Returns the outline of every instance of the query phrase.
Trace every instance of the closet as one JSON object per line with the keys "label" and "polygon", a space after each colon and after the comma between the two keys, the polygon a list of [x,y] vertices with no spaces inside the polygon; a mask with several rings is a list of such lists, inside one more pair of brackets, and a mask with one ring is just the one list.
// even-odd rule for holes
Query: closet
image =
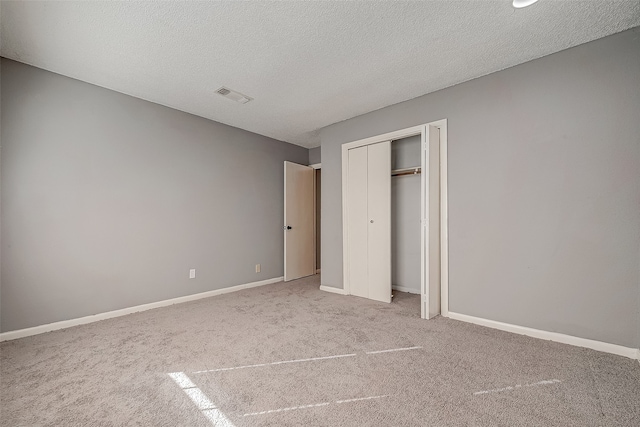
{"label": "closet", "polygon": [[394,140],[391,145],[391,205],[392,213],[391,230],[392,256],[391,260],[392,290],[414,294],[420,294],[421,276],[421,163],[422,146],[420,134],[410,137]]}
{"label": "closet", "polygon": [[349,195],[349,249],[351,294],[384,302],[391,302],[392,290],[420,294],[421,254],[421,212],[420,205],[421,137],[417,135],[412,137],[369,145],[349,150],[349,166],[348,187]]}
{"label": "closet", "polygon": [[422,318],[429,318],[448,311],[448,261],[446,169],[446,119],[344,144],[342,148],[343,238],[344,286],[345,293],[384,302],[392,302],[392,287],[398,291],[420,294],[420,310]]}

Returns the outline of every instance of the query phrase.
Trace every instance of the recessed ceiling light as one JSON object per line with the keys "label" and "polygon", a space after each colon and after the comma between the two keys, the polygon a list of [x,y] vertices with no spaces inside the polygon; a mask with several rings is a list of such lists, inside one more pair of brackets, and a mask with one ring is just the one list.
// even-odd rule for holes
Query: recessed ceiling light
{"label": "recessed ceiling light", "polygon": [[245,104],[254,99],[238,92],[225,87],[220,88],[215,91],[220,95],[237,102],[243,104]]}
{"label": "recessed ceiling light", "polygon": [[537,2],[539,0],[513,0],[513,7],[516,8],[523,8],[531,5]]}

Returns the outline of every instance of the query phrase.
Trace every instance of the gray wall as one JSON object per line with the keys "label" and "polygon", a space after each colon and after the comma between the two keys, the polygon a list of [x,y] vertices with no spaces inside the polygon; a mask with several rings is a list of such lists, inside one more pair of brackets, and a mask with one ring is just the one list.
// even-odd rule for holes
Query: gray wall
{"label": "gray wall", "polygon": [[640,247],[640,31],[634,29],[336,124],[321,130],[323,175],[322,210],[322,284],[342,288],[341,144],[447,117],[449,141],[449,237],[450,311],[637,348],[640,344]]}
{"label": "gray wall", "polygon": [[[1,331],[8,331],[280,276],[283,272],[283,160],[306,164],[309,150],[237,129],[12,61],[2,59],[2,149],[1,168],[2,222]],[[188,280],[188,269],[197,268],[197,279]],[[261,273],[255,274],[256,263],[261,263]]]}
{"label": "gray wall", "polygon": [[[392,266],[392,283],[394,288],[420,294],[420,278],[421,268],[420,261],[421,249],[420,244],[421,238],[420,219],[421,215],[420,196],[421,180],[420,175],[404,175],[391,177],[391,200],[392,214],[391,218]],[[392,169],[400,169],[412,167],[421,167],[421,136],[416,136],[393,141],[391,145]]]}
{"label": "gray wall", "polygon": [[309,153],[308,164],[311,165],[321,163],[321,147],[317,147],[315,148],[309,149]]}

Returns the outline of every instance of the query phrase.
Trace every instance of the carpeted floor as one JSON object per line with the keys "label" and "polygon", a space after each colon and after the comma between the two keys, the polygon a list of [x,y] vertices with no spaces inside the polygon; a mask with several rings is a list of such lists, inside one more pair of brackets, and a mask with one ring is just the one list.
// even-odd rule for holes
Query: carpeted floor
{"label": "carpeted floor", "polygon": [[397,293],[391,305],[353,297],[340,296],[318,290],[319,276],[261,287],[26,338],[0,344],[1,368],[1,426],[402,426],[640,426],[640,366],[637,361],[590,350],[525,337],[442,318],[426,321],[419,319],[419,296]]}

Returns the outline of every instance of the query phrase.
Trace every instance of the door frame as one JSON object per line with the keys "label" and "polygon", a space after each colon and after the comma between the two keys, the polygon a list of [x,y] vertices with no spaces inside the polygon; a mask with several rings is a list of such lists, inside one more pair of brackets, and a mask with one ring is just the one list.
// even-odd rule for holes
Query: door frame
{"label": "door frame", "polygon": [[428,213],[429,187],[428,182],[429,148],[429,125],[438,128],[440,136],[440,259],[441,266],[440,273],[440,314],[444,317],[448,317],[448,213],[447,150],[447,119],[440,120],[379,135],[343,144],[342,149],[342,216],[343,238],[343,289],[346,294],[350,295],[348,247],[348,150],[387,141],[392,141],[413,136],[420,135],[422,148],[421,163],[421,220],[422,224],[421,231],[421,317],[427,319],[429,314],[429,264]]}
{"label": "door frame", "polygon": [[[314,173],[314,223],[314,256],[317,261],[317,240],[321,238],[317,234],[317,208],[316,204],[317,200],[317,185],[316,178],[318,174]],[[321,163],[316,163],[308,166],[316,170],[321,170],[322,166]],[[317,265],[316,261],[315,268],[315,274],[319,274],[321,271],[321,266]]]}

